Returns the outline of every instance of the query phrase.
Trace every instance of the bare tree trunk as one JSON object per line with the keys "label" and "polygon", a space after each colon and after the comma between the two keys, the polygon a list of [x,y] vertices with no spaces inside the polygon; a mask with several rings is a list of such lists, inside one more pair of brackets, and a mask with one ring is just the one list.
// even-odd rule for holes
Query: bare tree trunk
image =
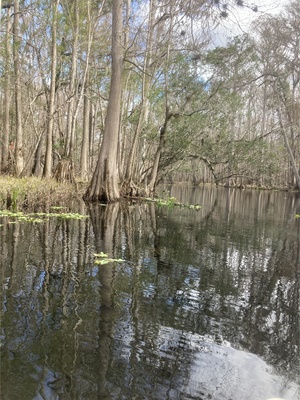
{"label": "bare tree trunk", "polygon": [[165,147],[167,130],[169,121],[174,115],[170,113],[169,114],[168,106],[166,109],[166,113],[165,120],[163,125],[160,129],[160,133],[159,144],[156,151],[154,156],[154,160],[149,178],[149,182],[148,183],[146,179],[145,186],[145,192],[146,196],[153,196],[157,182],[158,179],[159,167],[161,156]]}
{"label": "bare tree trunk", "polygon": [[112,71],[108,105],[102,144],[96,168],[94,172],[92,180],[84,196],[85,201],[99,201],[107,203],[115,201],[120,198],[119,183],[118,158],[119,132],[119,123],[121,107],[122,81],[123,58],[122,37],[122,31],[123,27],[122,20],[122,12],[123,0],[113,0],[112,19]]}
{"label": "bare tree trunk", "polygon": [[152,51],[154,27],[154,19],[156,8],[156,0],[150,0],[147,37],[145,57],[143,67],[142,89],[141,100],[141,107],[138,121],[135,132],[126,167],[126,171],[122,189],[124,194],[136,196],[139,195],[139,189],[135,187],[134,180],[134,175],[136,171],[138,145],[141,133],[144,125],[147,121],[149,104],[148,100],[151,78],[149,71],[152,60]]}
{"label": "bare tree trunk", "polygon": [[67,121],[66,133],[65,152],[65,156],[72,159],[72,151],[74,143],[75,121],[75,113],[76,91],[77,93],[76,86],[77,64],[78,52],[78,46],[79,24],[79,17],[78,0],[73,0],[73,14],[72,16],[74,19],[73,46],[72,51],[72,57],[71,72],[69,90],[68,106]]}
{"label": "bare tree trunk", "polygon": [[83,125],[82,129],[83,131],[82,135],[81,154],[80,166],[81,178],[85,181],[88,177],[88,154],[89,148],[90,126],[90,101],[88,95],[88,89],[89,81],[87,77],[85,84],[85,87],[83,107]]}
{"label": "bare tree trunk", "polygon": [[90,0],[87,0],[86,4],[87,8],[88,22],[87,20],[88,27],[86,41],[87,41],[86,64],[83,81],[83,86],[81,94],[81,97],[83,97],[83,115],[82,138],[81,148],[80,163],[80,175],[83,180],[87,180],[89,175],[89,169],[88,156],[90,148],[91,138],[92,123],[91,114],[91,103],[89,97],[89,87],[90,83],[89,78],[90,56],[91,48],[94,34],[94,30],[92,26],[91,9],[91,4]]}
{"label": "bare tree trunk", "polygon": [[277,88],[274,89],[277,90],[278,106],[277,110],[279,118],[279,122],[285,146],[287,150],[288,155],[294,178],[296,182],[296,189],[300,192],[300,176],[292,150],[290,146],[283,120],[281,109],[281,104],[283,104],[285,108],[285,111],[290,131],[292,137],[294,137],[293,124],[293,119],[289,109],[288,108],[288,102],[284,90],[282,83],[279,79],[277,83]]}
{"label": "bare tree trunk", "polygon": [[15,0],[14,5],[13,37],[13,41],[14,43],[13,47],[14,69],[15,91],[15,114],[16,134],[15,157],[15,172],[18,177],[21,173],[24,166],[23,143],[22,115],[22,105],[21,90],[20,67],[19,51],[20,43],[19,20],[20,13],[19,0]]}
{"label": "bare tree trunk", "polygon": [[[295,160],[292,150],[289,144],[289,142],[285,128],[283,124],[281,112],[279,107],[278,111],[279,115],[279,121],[284,142],[289,158],[289,159],[293,173],[296,183],[296,188],[299,192],[300,190],[300,177]],[[289,129],[292,129],[291,125]]]}
{"label": "bare tree trunk", "polygon": [[160,130],[159,144],[155,154],[154,161],[151,171],[149,183],[147,181],[146,184],[145,191],[147,196],[152,196],[154,192],[158,177],[159,168],[159,164],[163,150],[165,148],[167,129],[170,119],[175,115],[169,111],[169,89],[168,66],[170,58],[171,34],[172,34],[174,15],[173,16],[174,10],[173,11],[174,4],[170,3],[169,10],[168,10],[170,17],[168,31],[168,35],[166,53],[166,58],[164,72],[164,77],[165,81],[164,85],[165,101],[165,120],[163,125]]}
{"label": "bare tree trunk", "polygon": [[8,172],[9,150],[10,123],[10,116],[11,96],[10,92],[11,76],[11,70],[10,66],[11,62],[11,27],[10,8],[8,8],[7,11],[6,34],[5,39],[5,65],[4,98],[4,118],[2,154],[2,166],[1,170],[4,172]]}
{"label": "bare tree trunk", "polygon": [[39,177],[42,175],[42,155],[44,139],[44,132],[43,132],[40,137],[37,145],[35,150],[34,157],[34,164],[32,170],[32,175]]}
{"label": "bare tree trunk", "polygon": [[51,73],[50,94],[48,111],[47,132],[46,151],[44,169],[43,173],[44,177],[51,177],[52,173],[52,148],[53,134],[54,118],[55,102],[56,80],[57,53],[57,46],[56,42],[57,32],[57,14],[58,10],[59,0],[54,0],[52,3],[52,33],[51,56]]}

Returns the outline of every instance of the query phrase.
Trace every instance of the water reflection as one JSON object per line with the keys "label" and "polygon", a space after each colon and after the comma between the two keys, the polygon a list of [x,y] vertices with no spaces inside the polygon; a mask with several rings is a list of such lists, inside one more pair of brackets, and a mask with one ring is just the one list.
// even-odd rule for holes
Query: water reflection
{"label": "water reflection", "polygon": [[[119,204],[107,207],[92,205],[89,210],[90,219],[77,221],[51,220],[44,224],[12,223],[6,218],[1,219],[1,253],[0,258],[3,284],[1,337],[2,345],[1,372],[1,399],[18,399],[237,399],[263,400],[269,397],[283,397],[287,400],[297,400],[299,396],[299,329],[300,257],[299,252],[300,222],[293,217],[300,207],[295,195],[283,193],[232,191],[226,189],[173,187],[169,193],[182,202],[203,205],[201,210],[157,208],[153,203]],[[99,266],[94,263],[94,254],[102,251],[114,258],[123,258],[125,262]]]}

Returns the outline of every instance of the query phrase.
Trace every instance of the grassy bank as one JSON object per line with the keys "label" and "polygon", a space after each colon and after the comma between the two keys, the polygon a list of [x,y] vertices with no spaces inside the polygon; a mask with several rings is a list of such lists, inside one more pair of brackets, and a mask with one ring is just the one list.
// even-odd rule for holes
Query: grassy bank
{"label": "grassy bank", "polygon": [[59,183],[53,179],[41,179],[32,177],[28,178],[17,178],[4,176],[0,176],[0,209],[9,209],[13,211],[23,210],[38,211],[48,211],[50,206],[66,206],[71,210],[72,208],[77,206],[83,194],[85,188],[78,189],[78,188],[71,184],[65,183]]}

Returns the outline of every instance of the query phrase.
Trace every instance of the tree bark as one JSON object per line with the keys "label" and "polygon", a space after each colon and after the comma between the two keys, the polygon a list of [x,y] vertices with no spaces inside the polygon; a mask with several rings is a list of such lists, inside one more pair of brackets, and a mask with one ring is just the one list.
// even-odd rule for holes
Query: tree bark
{"label": "tree bark", "polygon": [[81,152],[80,167],[81,179],[86,180],[88,176],[88,157],[90,129],[90,101],[88,95],[88,88],[89,82],[87,77],[85,84],[85,88],[83,106],[83,116],[82,137]]}
{"label": "tree bark", "polygon": [[40,137],[37,145],[35,150],[34,157],[34,164],[32,168],[32,175],[35,176],[40,177],[42,174],[42,157],[44,138],[44,132],[43,132]]}
{"label": "tree bark", "polygon": [[134,175],[136,171],[138,159],[137,158],[138,146],[142,130],[144,125],[147,121],[149,113],[148,111],[149,107],[149,93],[151,80],[150,67],[152,60],[152,52],[154,28],[155,24],[154,22],[156,7],[157,7],[156,0],[150,0],[149,10],[148,25],[146,48],[143,66],[142,89],[141,97],[140,112],[132,143],[127,161],[124,181],[122,184],[122,190],[124,194],[129,195],[138,196],[140,193],[134,182],[136,177]]}
{"label": "tree bark", "polygon": [[52,33],[51,56],[51,74],[50,93],[48,111],[47,131],[46,150],[45,161],[43,175],[45,177],[51,177],[52,173],[52,149],[54,118],[55,102],[56,80],[57,53],[57,47],[56,43],[57,33],[57,14],[58,10],[59,0],[54,0],[52,3]]}
{"label": "tree bark", "polygon": [[145,192],[147,196],[153,196],[158,177],[160,159],[163,152],[165,148],[167,131],[169,120],[175,115],[170,112],[169,101],[169,79],[168,74],[169,62],[170,58],[171,38],[172,31],[173,27],[174,11],[174,4],[171,2],[168,11],[170,16],[168,29],[167,30],[167,36],[166,57],[164,69],[164,80],[165,108],[165,120],[163,125],[160,130],[160,135],[158,147],[154,157],[154,161],[151,172],[150,177],[149,183],[146,182]]}
{"label": "tree bark", "polygon": [[108,105],[102,144],[96,168],[93,175],[92,180],[84,196],[85,201],[98,201],[106,203],[115,201],[120,198],[118,165],[117,161],[119,141],[119,123],[121,107],[122,81],[123,58],[122,37],[122,12],[123,0],[113,0],[112,13],[112,71],[109,96]]}
{"label": "tree bark", "polygon": [[94,32],[92,25],[91,10],[91,0],[86,0],[87,14],[87,22],[88,26],[86,38],[87,45],[86,56],[86,65],[84,73],[83,84],[81,95],[83,98],[83,116],[82,135],[82,139],[80,157],[80,175],[83,180],[87,180],[89,175],[89,167],[88,158],[91,141],[91,131],[92,127],[91,112],[91,104],[89,96],[90,95],[89,90],[90,81],[89,79],[90,57],[92,42],[93,42]]}
{"label": "tree bark", "polygon": [[277,88],[275,86],[275,90],[277,89],[278,105],[277,111],[279,118],[279,122],[284,142],[288,155],[293,174],[296,184],[296,189],[300,192],[300,175],[296,163],[293,152],[290,146],[289,141],[284,124],[283,119],[281,108],[281,104],[283,104],[289,127],[290,132],[292,137],[294,137],[293,126],[293,119],[290,112],[288,108],[288,101],[284,92],[284,87],[281,81],[279,79],[277,83]]}
{"label": "tree bark", "polygon": [[19,21],[20,11],[19,0],[15,0],[14,5],[13,37],[13,47],[14,69],[15,91],[15,124],[16,134],[15,157],[15,173],[18,177],[21,174],[24,166],[23,143],[22,115],[22,106],[21,89],[20,66],[19,52],[20,44],[20,36]]}
{"label": "tree bark", "polygon": [[[300,190],[300,175],[297,169],[297,167],[293,153],[291,148],[289,142],[285,128],[283,124],[281,112],[279,107],[278,111],[279,115],[279,121],[284,142],[288,155],[293,173],[296,183],[296,188],[299,192]],[[291,125],[290,124],[290,129],[292,129]]]}
{"label": "tree bark", "polygon": [[67,117],[66,137],[65,148],[65,156],[68,158],[72,158],[72,153],[74,140],[75,126],[75,113],[76,91],[77,93],[76,86],[77,64],[78,54],[78,47],[79,25],[79,17],[78,0],[73,0],[73,9],[74,27],[73,38],[72,55],[71,72],[69,88],[68,108]]}
{"label": "tree bark", "polygon": [[4,93],[4,109],[3,136],[2,157],[2,161],[1,168],[3,172],[8,172],[9,152],[9,147],[10,125],[10,118],[11,96],[10,92],[11,76],[11,70],[10,66],[11,60],[11,28],[10,7],[7,10],[6,35],[5,33],[5,70]]}

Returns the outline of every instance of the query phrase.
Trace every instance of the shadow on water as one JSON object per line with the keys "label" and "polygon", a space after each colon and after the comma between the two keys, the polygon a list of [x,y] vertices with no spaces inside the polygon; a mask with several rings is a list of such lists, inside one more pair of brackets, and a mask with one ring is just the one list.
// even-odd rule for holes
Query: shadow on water
{"label": "shadow on water", "polygon": [[[273,192],[257,192],[209,188],[171,187],[169,193],[183,203],[202,204],[203,208],[198,211],[182,208],[157,207],[154,203],[116,204],[111,206],[91,205],[87,211],[82,204],[81,213],[90,213],[86,220],[67,220],[51,219],[43,224],[14,223],[7,217],[0,220],[2,301],[1,324],[1,398],[6,400],[19,399],[185,399],[264,400],[270,397],[282,397],[288,400],[299,400],[299,366],[300,220],[294,217],[299,212],[300,200],[292,194]],[[94,253],[104,252],[111,258],[126,260],[102,265],[95,264]]]}

